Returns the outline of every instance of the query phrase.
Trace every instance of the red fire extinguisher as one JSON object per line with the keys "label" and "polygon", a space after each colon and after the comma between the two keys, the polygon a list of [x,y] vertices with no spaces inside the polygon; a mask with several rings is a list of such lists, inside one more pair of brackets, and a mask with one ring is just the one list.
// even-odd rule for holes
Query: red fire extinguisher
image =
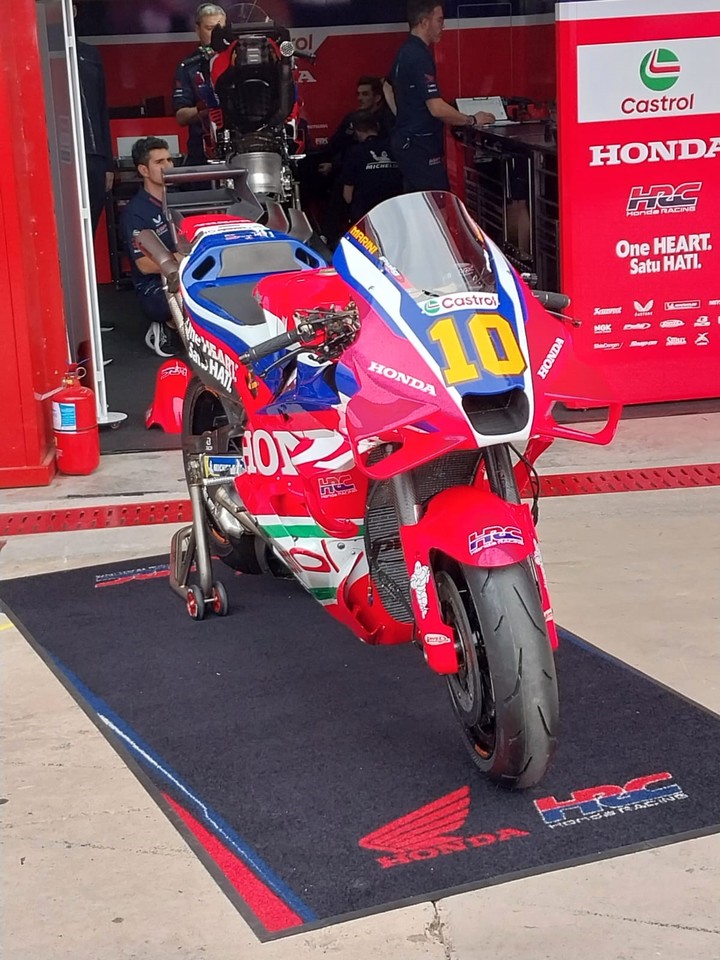
{"label": "red fire extinguisher", "polygon": [[86,475],[91,473],[99,466],[100,456],[99,434],[96,413],[95,395],[92,390],[82,385],[79,381],[81,373],[76,366],[72,366],[63,378],[63,385],[53,397],[52,406],[54,438],[55,436],[57,467],[60,472],[71,475]]}

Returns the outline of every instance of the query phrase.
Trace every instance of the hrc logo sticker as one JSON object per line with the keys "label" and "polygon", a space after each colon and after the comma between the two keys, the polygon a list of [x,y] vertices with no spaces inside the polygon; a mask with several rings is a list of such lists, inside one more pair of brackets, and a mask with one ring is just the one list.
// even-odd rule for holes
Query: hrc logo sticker
{"label": "hrc logo sticker", "polygon": [[494,526],[485,528],[480,532],[474,532],[470,534],[468,543],[470,555],[474,555],[488,548],[505,544],[524,545],[525,541],[520,529],[516,527],[509,527]]}

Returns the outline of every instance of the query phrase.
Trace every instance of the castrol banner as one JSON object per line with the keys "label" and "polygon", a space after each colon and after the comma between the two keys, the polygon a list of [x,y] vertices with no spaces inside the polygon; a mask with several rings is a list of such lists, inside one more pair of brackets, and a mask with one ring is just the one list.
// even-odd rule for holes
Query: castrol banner
{"label": "castrol banner", "polygon": [[561,290],[572,298],[571,314],[583,321],[574,338],[580,360],[601,368],[617,398],[628,404],[720,396],[720,81],[720,11],[716,0],[687,0],[681,5],[669,0],[590,0],[557,4]]}

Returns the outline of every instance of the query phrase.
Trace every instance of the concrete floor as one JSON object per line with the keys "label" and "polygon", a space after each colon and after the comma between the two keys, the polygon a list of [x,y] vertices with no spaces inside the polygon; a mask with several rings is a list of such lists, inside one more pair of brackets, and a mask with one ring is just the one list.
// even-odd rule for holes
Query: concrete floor
{"label": "concrete floor", "polygon": [[[3,798],[10,800],[0,808],[3,845],[3,960],[126,959],[243,960],[331,956],[349,960],[392,957],[396,960],[477,960],[481,958],[583,960],[720,960],[720,834],[555,872],[364,919],[261,945],[189,848],[87,717],[14,628],[1,614]],[[540,532],[556,615],[561,624],[716,712],[720,712],[720,526],[720,486],[694,489],[555,498],[542,501]],[[559,442],[541,461],[542,471],[552,473],[720,462],[720,413],[624,421],[609,449]],[[0,493],[0,512],[128,502],[185,496],[178,453],[105,457],[93,477],[58,479],[50,488]],[[171,526],[10,538],[0,553],[0,575],[5,578],[167,551]]]}

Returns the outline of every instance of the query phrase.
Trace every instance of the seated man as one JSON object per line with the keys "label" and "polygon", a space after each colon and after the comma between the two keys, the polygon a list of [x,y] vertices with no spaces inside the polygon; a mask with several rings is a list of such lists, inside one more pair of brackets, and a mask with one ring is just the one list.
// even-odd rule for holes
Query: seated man
{"label": "seated man", "polygon": [[352,120],[356,143],[347,153],[341,176],[343,187],[343,198],[349,208],[350,222],[355,223],[381,202],[402,193],[403,184],[398,165],[391,155],[389,137],[381,135],[380,126],[377,115],[369,111],[359,111]]}
{"label": "seated man", "polygon": [[150,323],[145,339],[146,345],[160,357],[170,357],[174,355],[172,326],[170,310],[164,293],[159,268],[153,260],[146,256],[137,243],[137,235],[144,229],[153,230],[168,248],[175,253],[175,245],[163,208],[164,185],[162,172],[174,165],[166,141],[155,137],[144,137],[135,142],[132,149],[132,159],[143,181],[143,185],[122,211],[120,225],[126,248],[131,261],[131,278],[142,309]]}

